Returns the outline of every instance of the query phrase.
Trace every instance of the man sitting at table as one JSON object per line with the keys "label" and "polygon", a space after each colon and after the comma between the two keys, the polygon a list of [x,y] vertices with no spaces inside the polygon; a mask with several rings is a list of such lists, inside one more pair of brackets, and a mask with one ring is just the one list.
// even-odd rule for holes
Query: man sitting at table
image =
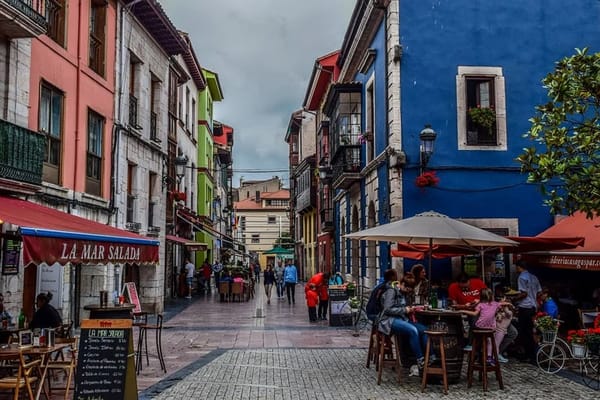
{"label": "man sitting at table", "polygon": [[[408,338],[409,346],[417,360],[418,368],[422,369],[424,365],[424,357],[423,353],[427,342],[427,336],[424,332],[426,327],[414,320],[414,315],[415,307],[407,305],[405,294],[407,290],[406,283],[403,278],[398,284],[397,279],[397,272],[393,269],[389,269],[384,273],[385,287],[385,291],[381,296],[381,312],[378,318],[378,330],[387,336],[393,333],[402,335]],[[431,355],[429,360],[432,362],[437,358]]]}
{"label": "man sitting at table", "polygon": [[480,300],[480,291],[485,288],[487,288],[486,284],[479,278],[469,277],[466,273],[461,273],[458,277],[456,282],[451,283],[448,289],[448,296],[452,306],[458,310],[473,310]]}

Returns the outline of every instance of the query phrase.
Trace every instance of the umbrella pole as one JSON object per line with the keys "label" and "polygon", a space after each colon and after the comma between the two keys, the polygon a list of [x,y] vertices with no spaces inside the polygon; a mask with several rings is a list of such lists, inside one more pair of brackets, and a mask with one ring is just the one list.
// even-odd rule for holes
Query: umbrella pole
{"label": "umbrella pole", "polygon": [[[431,276],[432,270],[432,256],[433,238],[429,238],[428,259],[428,282],[427,293],[430,298],[431,294],[431,286],[432,274]],[[429,298],[425,300],[429,303]]]}

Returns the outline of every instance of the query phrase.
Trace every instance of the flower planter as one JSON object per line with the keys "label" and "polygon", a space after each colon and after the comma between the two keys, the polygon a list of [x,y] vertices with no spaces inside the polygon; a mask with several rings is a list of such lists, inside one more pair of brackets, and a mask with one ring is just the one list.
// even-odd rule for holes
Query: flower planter
{"label": "flower planter", "polygon": [[575,343],[571,343],[571,349],[574,358],[585,358],[587,349],[585,345],[586,344]]}
{"label": "flower planter", "polygon": [[554,342],[556,335],[556,331],[554,330],[545,330],[547,331],[542,331],[542,339],[543,343],[550,343]]}

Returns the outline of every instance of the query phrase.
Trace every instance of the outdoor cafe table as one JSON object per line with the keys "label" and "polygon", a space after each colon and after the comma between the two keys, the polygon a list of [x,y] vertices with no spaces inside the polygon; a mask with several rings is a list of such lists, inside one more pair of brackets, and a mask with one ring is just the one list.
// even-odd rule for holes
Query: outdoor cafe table
{"label": "outdoor cafe table", "polygon": [[[463,316],[460,312],[442,309],[434,309],[432,310],[424,310],[416,311],[417,320],[429,329],[434,330],[440,326],[447,327],[446,337],[444,339],[444,346],[446,358],[446,365],[448,377],[448,381],[452,383],[457,383],[460,379],[463,360],[463,349],[465,342],[463,332]],[[434,351],[439,355],[439,349],[433,344]]]}
{"label": "outdoor cafe table", "polygon": [[9,342],[9,338],[13,335],[17,335],[20,331],[26,330],[26,328],[19,328],[13,325],[6,328],[4,328],[0,329],[0,344],[5,344]]}
{"label": "outdoor cafe table", "polygon": [[46,398],[49,398],[48,392],[44,386],[47,382],[48,375],[47,371],[49,358],[51,354],[61,351],[71,345],[68,343],[60,343],[53,346],[26,346],[22,347],[17,344],[7,344],[0,346],[0,358],[6,358],[12,356],[17,356],[21,353],[28,356],[42,359],[41,366],[41,374],[35,396],[35,400],[39,400],[43,388]]}

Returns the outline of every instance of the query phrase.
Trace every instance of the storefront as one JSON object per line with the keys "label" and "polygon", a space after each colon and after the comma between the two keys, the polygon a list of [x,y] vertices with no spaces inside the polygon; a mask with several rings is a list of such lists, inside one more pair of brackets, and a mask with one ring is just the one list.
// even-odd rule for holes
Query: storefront
{"label": "storefront", "polygon": [[0,219],[2,246],[1,262],[2,270],[1,289],[7,300],[7,306],[12,315],[17,315],[22,307],[29,319],[33,315],[36,293],[51,291],[53,295],[52,303],[61,313],[64,320],[73,320],[76,326],[88,314],[82,309],[85,305],[97,303],[100,290],[107,290],[112,296],[119,293],[124,282],[136,282],[143,305],[153,308],[162,309],[162,277],[157,266],[159,259],[159,241],[119,229],[21,199],[0,196]]}

